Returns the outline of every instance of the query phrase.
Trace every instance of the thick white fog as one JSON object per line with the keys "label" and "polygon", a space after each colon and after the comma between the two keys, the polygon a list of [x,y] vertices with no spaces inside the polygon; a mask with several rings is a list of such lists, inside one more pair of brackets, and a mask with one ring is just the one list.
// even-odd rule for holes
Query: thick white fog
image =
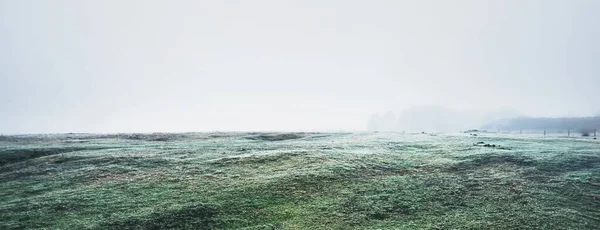
{"label": "thick white fog", "polygon": [[[372,122],[381,122],[401,130],[439,129],[450,130],[473,126],[493,116],[516,115],[554,117],[565,116],[590,116],[600,112],[599,90],[600,82],[600,1],[595,0],[417,1],[380,0],[367,1],[341,0],[169,1],[0,0],[0,133],[236,131],[339,131],[366,130]],[[436,113],[437,108],[449,115],[432,122],[414,122]]]}

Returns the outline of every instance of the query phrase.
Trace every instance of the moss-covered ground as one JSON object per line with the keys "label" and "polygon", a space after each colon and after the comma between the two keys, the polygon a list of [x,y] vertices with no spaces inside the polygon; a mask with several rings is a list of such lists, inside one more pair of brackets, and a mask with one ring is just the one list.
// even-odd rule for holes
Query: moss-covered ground
{"label": "moss-covered ground", "polygon": [[97,135],[85,134],[0,136],[0,229],[598,229],[600,225],[600,141],[589,138],[545,137],[533,135],[487,134],[476,136],[463,134],[326,133],[191,133],[187,134],[129,134]]}

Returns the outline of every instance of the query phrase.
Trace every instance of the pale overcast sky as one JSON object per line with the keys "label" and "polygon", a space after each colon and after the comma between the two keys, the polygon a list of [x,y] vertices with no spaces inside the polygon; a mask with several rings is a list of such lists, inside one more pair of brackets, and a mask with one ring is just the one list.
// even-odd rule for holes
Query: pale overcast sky
{"label": "pale overcast sky", "polygon": [[600,0],[481,0],[459,1],[341,0],[153,1],[111,0],[95,1],[73,0],[0,0],[0,133],[107,132],[293,130],[361,130],[372,113],[399,110],[419,105],[437,105],[460,110],[512,109],[531,116],[591,115],[600,111]]}

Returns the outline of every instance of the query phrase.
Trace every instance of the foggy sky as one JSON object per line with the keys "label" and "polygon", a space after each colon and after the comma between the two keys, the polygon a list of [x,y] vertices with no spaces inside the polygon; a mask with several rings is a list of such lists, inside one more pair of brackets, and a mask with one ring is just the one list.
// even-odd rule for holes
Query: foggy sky
{"label": "foggy sky", "polygon": [[529,116],[585,116],[600,112],[600,70],[600,0],[412,1],[384,0],[360,1],[339,0],[167,1],[0,0],[0,133],[207,131],[293,131],[362,130],[373,112],[397,111],[419,105],[443,106],[457,110],[479,110],[511,109]]}

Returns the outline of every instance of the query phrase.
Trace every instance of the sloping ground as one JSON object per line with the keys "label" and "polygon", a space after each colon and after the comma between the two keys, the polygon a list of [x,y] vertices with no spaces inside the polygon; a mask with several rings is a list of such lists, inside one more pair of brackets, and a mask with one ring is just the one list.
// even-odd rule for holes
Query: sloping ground
{"label": "sloping ground", "polygon": [[[600,142],[592,139],[546,138],[536,136],[483,134],[476,137],[465,135],[340,134],[224,133],[202,134],[171,134],[76,135],[47,136],[23,139],[13,137],[0,140],[0,208],[0,229],[300,229],[596,229],[600,224]],[[490,143],[486,147],[477,142]]]}
{"label": "sloping ground", "polygon": [[252,140],[273,141],[279,141],[296,139],[304,137],[304,134],[298,133],[264,133],[256,135],[251,135],[245,138]]}

